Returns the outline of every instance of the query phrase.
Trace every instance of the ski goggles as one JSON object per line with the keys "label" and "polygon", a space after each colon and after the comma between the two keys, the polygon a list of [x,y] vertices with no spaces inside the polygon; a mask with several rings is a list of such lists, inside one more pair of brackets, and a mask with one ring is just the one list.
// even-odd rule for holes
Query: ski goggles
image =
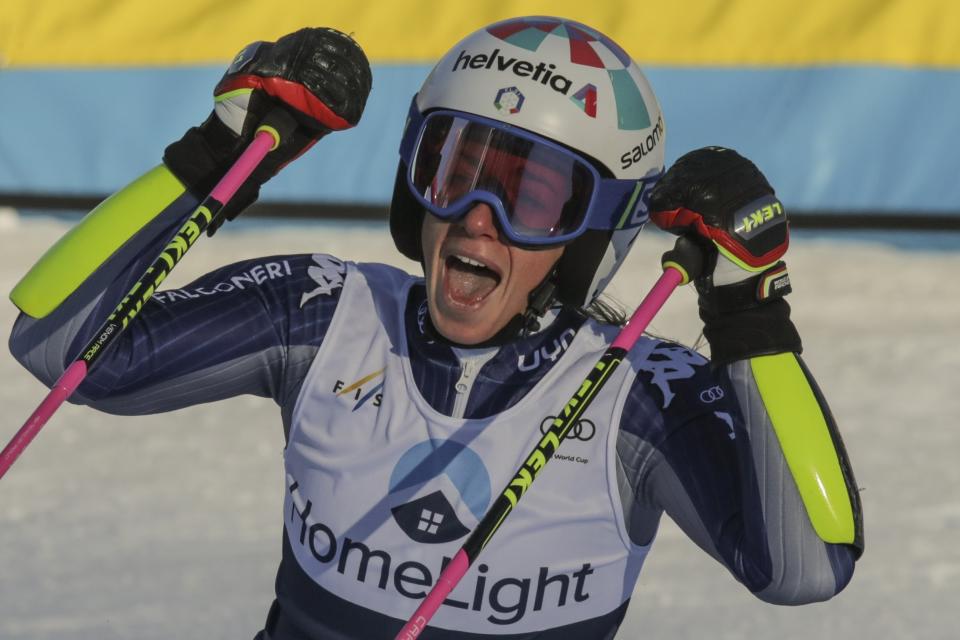
{"label": "ski goggles", "polygon": [[424,117],[413,103],[400,151],[407,166],[406,180],[411,193],[424,208],[439,219],[456,220],[478,203],[486,203],[496,215],[500,228],[512,243],[523,245],[557,245],[571,241],[589,229],[609,230],[639,226],[646,222],[649,194],[659,175],[640,180],[604,178],[591,163],[567,148],[525,131],[497,121],[456,111],[431,111]]}

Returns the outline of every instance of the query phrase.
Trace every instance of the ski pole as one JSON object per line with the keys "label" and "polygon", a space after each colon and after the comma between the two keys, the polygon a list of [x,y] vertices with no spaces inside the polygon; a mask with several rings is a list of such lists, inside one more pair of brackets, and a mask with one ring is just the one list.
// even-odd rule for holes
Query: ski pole
{"label": "ski pole", "polygon": [[284,140],[295,125],[295,121],[282,111],[276,110],[267,115],[255,135],[254,139],[177,232],[154,261],[97,331],[76,360],[69,365],[42,402],[17,432],[0,454],[0,479],[4,475],[49,419],[85,378],[92,365],[137,314],[167,276],[270,151],[279,145],[282,131]]}
{"label": "ski pole", "polygon": [[538,443],[487,512],[481,522],[442,572],[422,603],[397,635],[395,640],[413,640],[421,634],[433,616],[495,534],[542,469],[550,460],[570,430],[642,334],[651,320],[678,286],[689,282],[698,275],[702,267],[702,254],[694,242],[681,236],[673,248],[662,257],[663,273],[636,309],[629,320],[583,381]]}

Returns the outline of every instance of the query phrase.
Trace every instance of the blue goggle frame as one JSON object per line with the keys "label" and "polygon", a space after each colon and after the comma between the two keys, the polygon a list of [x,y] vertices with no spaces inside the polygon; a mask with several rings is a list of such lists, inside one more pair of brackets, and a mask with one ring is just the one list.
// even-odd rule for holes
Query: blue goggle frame
{"label": "blue goggle frame", "polygon": [[[417,107],[414,95],[400,147],[400,156],[406,166],[405,179],[410,192],[419,204],[436,217],[445,220],[454,220],[463,216],[477,203],[486,203],[495,213],[501,230],[514,244],[544,246],[564,244],[582,235],[587,229],[608,230],[628,229],[643,225],[649,218],[648,206],[650,193],[662,174],[657,174],[640,179],[617,179],[603,177],[591,162],[567,148],[523,129],[495,120],[455,110],[437,110],[422,114]],[[450,116],[505,131],[511,135],[549,148],[570,158],[593,176],[593,186],[586,210],[576,228],[556,236],[535,236],[519,232],[512,226],[510,216],[500,196],[486,189],[477,189],[463,195],[447,206],[437,206],[418,191],[413,181],[414,158],[420,146],[427,121],[435,116]]]}

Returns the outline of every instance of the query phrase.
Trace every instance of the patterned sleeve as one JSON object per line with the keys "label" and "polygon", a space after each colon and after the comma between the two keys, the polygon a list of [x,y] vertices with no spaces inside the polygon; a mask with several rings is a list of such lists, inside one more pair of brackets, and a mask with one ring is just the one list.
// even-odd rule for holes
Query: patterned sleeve
{"label": "patterned sleeve", "polygon": [[[128,415],[161,412],[242,394],[251,394],[274,398],[284,409],[285,417],[309,365],[324,336],[335,309],[343,282],[345,265],[333,257],[318,254],[268,257],[240,262],[210,272],[181,289],[158,292],[101,357],[71,400],[103,411]],[[12,354],[47,386],[54,382],[153,259],[195,204],[184,196],[126,242],[59,306],[40,319],[21,313],[9,338]]]}
{"label": "patterned sleeve", "polygon": [[619,487],[631,540],[637,544],[651,543],[661,515],[665,511],[696,544],[725,565],[740,582],[762,600],[782,604],[797,604],[828,599],[843,589],[852,576],[857,550],[853,545],[824,542],[813,527],[751,374],[742,361],[716,369],[704,358],[678,345],[651,341],[632,355],[638,373],[623,410],[617,449]]}

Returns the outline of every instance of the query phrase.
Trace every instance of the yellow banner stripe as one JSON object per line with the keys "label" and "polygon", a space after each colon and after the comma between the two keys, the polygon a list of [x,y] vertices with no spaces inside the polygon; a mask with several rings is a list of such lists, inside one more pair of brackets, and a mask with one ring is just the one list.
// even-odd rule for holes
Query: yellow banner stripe
{"label": "yellow banner stripe", "polygon": [[445,1],[402,2],[378,0],[361,3],[326,3],[286,0],[279,12],[272,0],[195,1],[191,0],[125,0],[121,2],[100,0],[5,0],[0,16],[0,66],[126,66],[224,64],[249,41],[270,40],[307,25],[331,26],[353,34],[373,62],[433,62],[463,36],[488,23],[513,16],[535,14],[558,15],[585,22],[612,37],[641,62],[670,65],[766,65],[871,64],[943,67],[960,67],[960,2],[945,0],[812,0],[784,3],[761,0],[694,0],[660,3],[566,0],[533,1],[477,0],[466,5]]}

